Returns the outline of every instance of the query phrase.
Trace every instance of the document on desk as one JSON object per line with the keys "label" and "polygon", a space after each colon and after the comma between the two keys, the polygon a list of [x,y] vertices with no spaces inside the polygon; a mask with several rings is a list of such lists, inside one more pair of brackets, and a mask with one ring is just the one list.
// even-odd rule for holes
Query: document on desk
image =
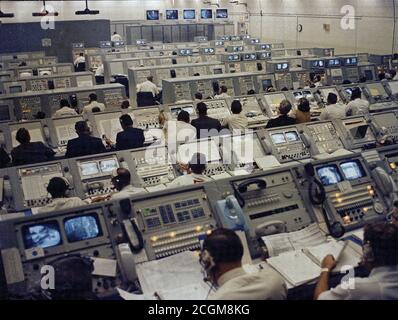
{"label": "document on desk", "polygon": [[169,300],[202,300],[206,299],[210,289],[209,285],[203,281],[203,275],[201,271],[201,266],[199,262],[199,258],[196,253],[189,251],[184,252],[164,258],[159,260],[155,260],[136,265],[137,272],[141,286],[146,297],[153,297],[155,293],[162,299]]}
{"label": "document on desk", "polygon": [[261,237],[266,245],[269,253],[270,257],[276,256],[284,252],[302,249],[307,247],[314,246],[324,243],[327,241],[326,235],[322,232],[318,225],[319,224],[314,223],[303,229],[298,231],[288,233],[284,233]]}

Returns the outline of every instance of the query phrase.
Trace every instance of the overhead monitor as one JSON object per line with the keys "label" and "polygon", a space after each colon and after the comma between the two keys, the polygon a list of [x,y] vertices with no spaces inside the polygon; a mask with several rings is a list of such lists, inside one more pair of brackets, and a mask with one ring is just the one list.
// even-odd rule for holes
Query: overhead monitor
{"label": "overhead monitor", "polygon": [[159,20],[159,10],[147,10],[146,13],[146,19],[151,21],[158,20]]}
{"label": "overhead monitor", "polygon": [[45,222],[35,224],[26,225],[22,227],[22,237],[25,249],[36,248],[47,248],[57,246],[62,244],[62,240],[60,230],[57,221],[49,221]]}
{"label": "overhead monitor", "polygon": [[211,19],[213,18],[213,14],[212,9],[201,9],[201,19]]}
{"label": "overhead monitor", "polygon": [[216,9],[216,18],[219,19],[227,19],[228,17],[228,9]]}
{"label": "overhead monitor", "polygon": [[184,9],[183,12],[183,18],[186,19],[194,19],[196,18],[196,14],[195,9]]}
{"label": "overhead monitor", "polygon": [[96,214],[89,214],[76,217],[68,218],[64,220],[64,224],[65,234],[68,242],[76,242],[96,238],[102,235],[102,231]]}
{"label": "overhead monitor", "polygon": [[166,20],[178,20],[178,10],[174,10],[175,9],[171,10],[166,10]]}

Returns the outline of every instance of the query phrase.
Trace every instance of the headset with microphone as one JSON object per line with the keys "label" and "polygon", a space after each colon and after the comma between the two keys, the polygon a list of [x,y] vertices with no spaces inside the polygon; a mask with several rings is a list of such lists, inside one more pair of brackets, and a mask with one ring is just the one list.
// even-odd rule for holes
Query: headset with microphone
{"label": "headset with microphone", "polygon": [[[48,193],[52,194],[51,193],[51,191],[55,188],[61,187],[62,189],[62,193],[66,195],[67,196],[69,196],[70,184],[68,180],[65,177],[61,176],[59,177],[53,177],[49,182],[46,189]],[[62,185],[59,184],[61,181]]]}

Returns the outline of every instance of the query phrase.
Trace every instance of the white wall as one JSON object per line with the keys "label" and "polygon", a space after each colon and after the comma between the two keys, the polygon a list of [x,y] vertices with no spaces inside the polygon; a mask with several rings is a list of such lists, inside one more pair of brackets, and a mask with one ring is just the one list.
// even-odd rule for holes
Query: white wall
{"label": "white wall", "polygon": [[[338,53],[359,52],[392,53],[392,42],[394,30],[393,25],[394,19],[393,0],[248,0],[248,8],[250,16],[249,33],[253,36],[259,37],[263,40],[282,41],[293,47],[318,46],[326,46],[335,47]],[[350,5],[355,8],[356,22],[355,30],[343,30],[340,25],[343,15],[339,12],[344,5]],[[297,33],[297,24],[303,24],[303,29],[302,33]],[[330,32],[326,32],[323,28],[323,24],[330,24]],[[394,51],[398,50],[397,44]]]}

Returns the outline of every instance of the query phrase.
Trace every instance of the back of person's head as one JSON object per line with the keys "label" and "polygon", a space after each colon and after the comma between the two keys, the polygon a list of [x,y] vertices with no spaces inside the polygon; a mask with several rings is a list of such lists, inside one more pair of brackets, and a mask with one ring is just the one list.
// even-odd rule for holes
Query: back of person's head
{"label": "back of person's head", "polygon": [[125,168],[118,168],[112,172],[112,179],[111,179],[113,184],[118,191],[122,190],[125,186],[130,185],[131,181],[131,174],[129,170]]}
{"label": "back of person's head", "polygon": [[343,80],[342,84],[351,84],[352,82],[350,80],[346,79],[344,80]]}
{"label": "back of person's head", "polygon": [[380,72],[378,75],[378,77],[379,81],[383,80],[387,77],[386,76],[385,72]]}
{"label": "back of person's head", "polygon": [[222,85],[220,88],[220,92],[223,93],[227,93],[228,90],[226,86]]}
{"label": "back of person's head", "polygon": [[133,121],[130,115],[126,114],[125,114],[121,116],[120,115],[119,121],[120,119],[120,123],[122,127],[128,127],[133,125]]}
{"label": "back of person's head", "polygon": [[286,87],[284,87],[280,90],[283,91],[288,91],[288,88]]}
{"label": "back of person's head", "polygon": [[247,94],[250,95],[252,95],[256,94],[256,93],[254,89],[249,89],[251,90],[248,90]]}
{"label": "back of person's head", "polygon": [[178,121],[182,121],[186,123],[189,123],[190,121],[190,116],[188,112],[184,110],[183,110],[179,112],[177,118]]}
{"label": "back of person's head", "polygon": [[86,121],[79,121],[75,123],[75,128],[76,132],[78,135],[85,134],[89,134],[90,132],[90,130]]}
{"label": "back of person's head", "polygon": [[367,82],[367,80],[366,76],[361,76],[359,79],[359,83],[363,83]]}
{"label": "back of person's head", "polygon": [[116,31],[112,34],[116,35],[118,33]]}
{"label": "back of person's head", "polygon": [[298,106],[297,107],[299,111],[304,112],[310,112],[310,104],[307,98],[300,98],[298,102]]}
{"label": "back of person's head", "polygon": [[79,56],[83,57],[84,55],[84,53],[80,53]]}
{"label": "back of person's head", "polygon": [[206,157],[204,154],[200,153],[194,153],[189,163],[189,167],[192,172],[196,174],[202,174],[206,169],[207,162]]}
{"label": "back of person's head", "polygon": [[214,94],[218,94],[220,90],[220,87],[218,81],[213,81],[212,84],[212,86]]}
{"label": "back of person's head", "polygon": [[327,97],[327,100],[328,104],[336,104],[338,100],[337,95],[331,92],[330,92]]}
{"label": "back of person's head", "polygon": [[16,134],[16,140],[21,144],[29,143],[31,139],[29,131],[25,128],[19,128]]}
{"label": "back of person's head", "polygon": [[60,106],[61,108],[66,107],[70,107],[69,101],[66,99],[61,99],[60,102]]}
{"label": "back of person's head", "polygon": [[231,104],[231,110],[233,114],[240,114],[242,111],[242,106],[240,101],[238,100],[234,100]]}
{"label": "back of person's head", "polygon": [[320,75],[316,75],[315,80],[318,82],[320,82],[322,78],[321,77]]}
{"label": "back of person's head", "polygon": [[364,260],[376,267],[381,266],[398,266],[398,228],[394,224],[383,222],[378,222],[365,225],[364,230]]}
{"label": "back of person's head", "polygon": [[42,111],[38,111],[36,115],[35,116],[36,119],[44,119],[46,118],[46,114]]}
{"label": "back of person's head", "polygon": [[291,103],[287,100],[283,100],[283,102],[282,100],[279,106],[279,111],[281,115],[286,115],[291,111],[292,107]]}
{"label": "back of person's head", "polygon": [[207,105],[203,102],[199,102],[197,105],[197,111],[199,116],[202,116],[207,115]]}
{"label": "back of person's head", "polygon": [[95,93],[91,93],[89,96],[89,100],[92,101],[97,101],[98,98],[96,94]]}
{"label": "back of person's head", "polygon": [[202,252],[206,250],[210,255],[215,264],[228,263],[238,263],[242,260],[243,254],[243,246],[241,241],[238,235],[232,230],[220,228],[211,232],[204,240],[202,248]]}
{"label": "back of person's head", "polygon": [[356,99],[361,98],[362,94],[361,95],[361,91],[359,87],[357,87],[353,89],[352,92],[351,96],[351,100],[355,100]]}
{"label": "back of person's head", "polygon": [[193,76],[200,76],[200,73],[194,73]]}
{"label": "back of person's head", "polygon": [[194,96],[195,96],[195,99],[200,100],[204,99],[203,98],[203,96],[201,92],[196,92]]}
{"label": "back of person's head", "polygon": [[389,71],[389,73],[392,79],[393,78],[395,77],[397,73],[396,70],[392,69]]}
{"label": "back of person's head", "polygon": [[50,194],[53,199],[57,198],[61,198],[66,196],[66,193],[69,188],[69,184],[66,180],[65,178],[59,177],[54,177],[50,179],[50,180],[47,187],[47,190]]}
{"label": "back of person's head", "polygon": [[152,77],[151,75],[147,77],[147,80],[151,82],[153,82],[153,75]]}
{"label": "back of person's head", "polygon": [[93,108],[92,108],[91,112],[94,113],[102,112],[101,111],[99,107],[95,107]]}
{"label": "back of person's head", "polygon": [[121,105],[121,109],[128,109],[130,106],[130,102],[128,100],[124,100]]}
{"label": "back of person's head", "polygon": [[87,257],[81,257],[77,255],[64,256],[48,263],[54,268],[54,289],[49,289],[51,299],[56,300],[76,300],[95,299],[94,297],[92,283],[92,273],[94,269],[93,260]]}

